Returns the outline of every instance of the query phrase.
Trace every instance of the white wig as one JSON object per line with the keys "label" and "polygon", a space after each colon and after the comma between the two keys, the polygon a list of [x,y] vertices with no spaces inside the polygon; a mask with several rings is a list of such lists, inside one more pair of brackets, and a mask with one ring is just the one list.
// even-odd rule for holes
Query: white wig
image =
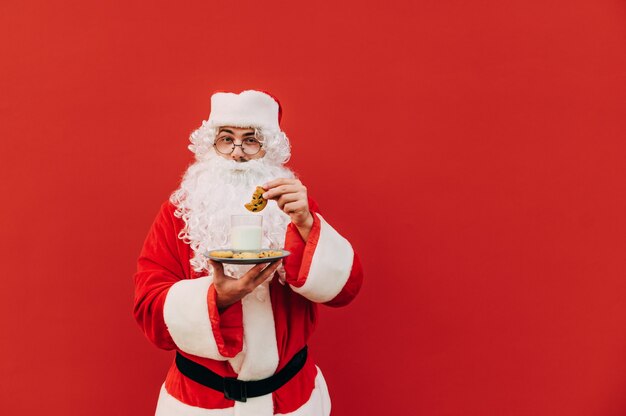
{"label": "white wig", "polygon": [[[257,139],[261,142],[266,153],[264,157],[271,165],[283,165],[289,160],[291,153],[289,140],[285,133],[279,130],[264,128],[249,127],[254,128]],[[195,155],[197,161],[206,161],[210,152],[215,152],[214,144],[218,131],[218,127],[211,127],[207,121],[203,121],[202,126],[193,132],[189,139],[191,143],[188,147]]]}

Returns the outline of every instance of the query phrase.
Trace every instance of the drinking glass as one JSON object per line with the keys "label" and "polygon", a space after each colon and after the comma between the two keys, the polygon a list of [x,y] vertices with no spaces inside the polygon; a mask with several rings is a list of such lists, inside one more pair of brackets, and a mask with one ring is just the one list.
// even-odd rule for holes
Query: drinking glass
{"label": "drinking glass", "polygon": [[235,250],[261,250],[262,246],[262,239],[263,235],[262,228],[262,223],[263,217],[260,215],[231,215],[231,248]]}

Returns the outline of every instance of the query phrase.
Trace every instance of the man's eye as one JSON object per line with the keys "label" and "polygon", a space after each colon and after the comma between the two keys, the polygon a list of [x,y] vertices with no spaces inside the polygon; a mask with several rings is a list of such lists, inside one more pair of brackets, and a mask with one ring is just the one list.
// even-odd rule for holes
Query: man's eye
{"label": "man's eye", "polygon": [[233,141],[234,140],[230,137],[223,137],[219,139],[226,143],[232,143]]}
{"label": "man's eye", "polygon": [[245,138],[245,143],[250,144],[256,144],[258,141],[256,139],[252,138],[247,138],[246,140]]}

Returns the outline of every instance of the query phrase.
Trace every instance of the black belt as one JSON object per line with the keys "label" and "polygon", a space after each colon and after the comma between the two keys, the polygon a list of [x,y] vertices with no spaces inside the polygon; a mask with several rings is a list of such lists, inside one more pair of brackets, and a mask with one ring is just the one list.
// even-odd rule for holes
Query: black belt
{"label": "black belt", "polygon": [[188,378],[198,383],[217,391],[223,392],[225,397],[228,399],[242,402],[246,402],[248,397],[259,397],[273,392],[284,385],[300,371],[306,362],[307,354],[307,346],[304,346],[299,352],[295,354],[285,367],[273,375],[265,379],[250,381],[244,381],[229,377],[223,377],[215,373],[209,369],[185,357],[176,351],[176,364],[179,371]]}

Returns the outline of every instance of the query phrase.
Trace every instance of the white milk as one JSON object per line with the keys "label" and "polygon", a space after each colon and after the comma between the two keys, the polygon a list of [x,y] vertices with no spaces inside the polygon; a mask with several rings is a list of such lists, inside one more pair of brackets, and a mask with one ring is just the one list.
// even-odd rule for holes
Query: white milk
{"label": "white milk", "polygon": [[260,250],[262,247],[262,226],[248,225],[239,225],[231,227],[231,248],[235,250]]}

